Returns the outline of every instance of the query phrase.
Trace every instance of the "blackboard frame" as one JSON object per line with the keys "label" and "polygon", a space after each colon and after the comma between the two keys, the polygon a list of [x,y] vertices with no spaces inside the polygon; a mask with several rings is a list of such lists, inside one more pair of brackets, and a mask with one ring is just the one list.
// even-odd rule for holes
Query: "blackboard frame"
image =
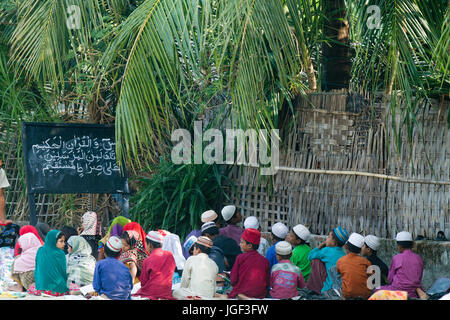
{"label": "blackboard frame", "polygon": [[104,184],[98,186],[95,184],[91,185],[87,188],[79,189],[76,186],[73,190],[69,187],[60,190],[53,188],[54,189],[37,188],[32,186],[31,179],[31,169],[29,163],[29,151],[31,147],[27,135],[30,128],[43,128],[47,129],[55,128],[58,130],[71,129],[69,130],[79,129],[92,131],[101,130],[104,132],[111,131],[109,136],[115,140],[115,129],[114,125],[100,124],[70,123],[30,122],[21,122],[22,140],[22,144],[25,174],[30,214],[30,223],[35,226],[37,222],[35,200],[35,194],[97,194],[101,193],[110,194],[119,194],[123,200],[123,204],[122,208],[124,216],[129,217],[129,203],[128,198],[129,194],[128,181],[123,158],[122,160],[120,180],[110,187]]}

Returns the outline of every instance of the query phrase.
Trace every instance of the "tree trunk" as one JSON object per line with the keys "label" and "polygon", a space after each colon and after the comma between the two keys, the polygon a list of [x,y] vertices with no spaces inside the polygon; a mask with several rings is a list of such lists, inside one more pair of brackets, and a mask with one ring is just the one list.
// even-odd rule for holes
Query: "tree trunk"
{"label": "tree trunk", "polygon": [[322,90],[327,91],[337,89],[348,88],[351,74],[350,48],[349,43],[349,24],[346,18],[346,9],[344,0],[324,0],[326,20],[324,30],[325,36],[329,39],[328,43],[324,43],[322,49]]}

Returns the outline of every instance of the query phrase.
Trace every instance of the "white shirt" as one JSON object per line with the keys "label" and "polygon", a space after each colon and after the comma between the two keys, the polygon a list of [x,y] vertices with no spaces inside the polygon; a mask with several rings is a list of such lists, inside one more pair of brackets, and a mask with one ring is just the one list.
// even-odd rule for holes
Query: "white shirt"
{"label": "white shirt", "polygon": [[0,168],[0,188],[5,188],[10,186],[10,185],[7,179],[4,169]]}
{"label": "white shirt", "polygon": [[190,256],[187,260],[183,272],[180,287],[187,289],[195,295],[205,297],[213,297],[216,290],[216,276],[218,272],[217,264],[204,253],[201,253],[195,256]]}
{"label": "white shirt", "polygon": [[270,248],[270,246],[268,242],[265,238],[261,237],[259,246],[257,251],[262,255],[265,257],[268,249]]}

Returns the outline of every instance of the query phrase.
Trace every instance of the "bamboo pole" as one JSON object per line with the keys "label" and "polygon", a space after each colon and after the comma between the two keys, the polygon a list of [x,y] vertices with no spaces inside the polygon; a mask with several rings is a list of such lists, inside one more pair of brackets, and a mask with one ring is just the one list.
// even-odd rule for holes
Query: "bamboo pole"
{"label": "bamboo pole", "polygon": [[[275,169],[285,171],[299,173],[321,174],[338,175],[362,176],[383,179],[392,180],[401,182],[412,183],[426,184],[445,185],[450,185],[450,181],[427,180],[413,179],[404,178],[396,176],[366,172],[354,171],[331,170],[319,169],[312,169],[294,168],[282,166],[276,166]],[[259,165],[251,165],[245,164],[246,167],[259,168]]]}

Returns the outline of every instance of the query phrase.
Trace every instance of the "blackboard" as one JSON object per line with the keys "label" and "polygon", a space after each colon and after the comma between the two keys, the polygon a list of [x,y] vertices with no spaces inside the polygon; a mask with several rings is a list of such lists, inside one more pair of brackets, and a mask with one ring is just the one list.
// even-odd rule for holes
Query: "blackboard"
{"label": "blackboard", "polygon": [[82,124],[50,123],[22,122],[22,138],[24,161],[28,192],[33,194],[38,193],[126,193],[128,188],[125,171],[119,165],[116,156],[115,129],[113,125]]}

